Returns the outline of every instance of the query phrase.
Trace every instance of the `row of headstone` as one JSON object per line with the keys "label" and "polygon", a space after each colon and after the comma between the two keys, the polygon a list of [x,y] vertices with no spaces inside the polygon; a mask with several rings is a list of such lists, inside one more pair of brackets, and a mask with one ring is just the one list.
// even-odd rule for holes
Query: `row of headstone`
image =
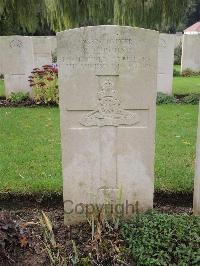
{"label": "row of headstone", "polygon": [[[20,36],[2,36],[0,39],[0,48],[1,54],[0,69],[0,73],[4,74],[5,78],[5,83],[6,93],[7,97],[13,91],[21,91],[30,92],[30,87],[28,82],[28,78],[33,68],[52,63],[52,53],[57,47],[56,41],[56,37],[51,37],[37,36],[32,37]],[[159,37],[158,62],[157,90],[159,92],[167,93],[168,94],[172,94],[172,90],[173,68],[175,35],[169,34],[160,34]]]}
{"label": "row of headstone", "polygon": [[56,37],[42,37],[12,36],[0,36],[0,51],[1,55],[0,66],[0,70],[1,74],[4,74],[4,79],[6,91],[6,96],[10,95],[11,92],[23,91],[24,92],[31,92],[31,89],[29,85],[28,78],[33,70],[33,68],[40,67],[43,65],[52,63],[52,54],[57,46],[56,41]]}

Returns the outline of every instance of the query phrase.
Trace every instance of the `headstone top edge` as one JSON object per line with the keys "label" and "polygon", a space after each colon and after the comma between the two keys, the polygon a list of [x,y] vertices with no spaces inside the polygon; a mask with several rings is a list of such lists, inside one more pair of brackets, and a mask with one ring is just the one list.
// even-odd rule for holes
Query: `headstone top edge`
{"label": "headstone top edge", "polygon": [[63,31],[57,32],[56,35],[58,37],[69,32],[74,32],[82,30],[82,31],[87,29],[104,28],[114,28],[125,29],[129,29],[141,31],[154,33],[154,34],[158,35],[159,33],[158,31],[154,30],[148,29],[137,27],[128,26],[118,25],[97,25],[95,26],[78,27],[70,29],[67,29]]}

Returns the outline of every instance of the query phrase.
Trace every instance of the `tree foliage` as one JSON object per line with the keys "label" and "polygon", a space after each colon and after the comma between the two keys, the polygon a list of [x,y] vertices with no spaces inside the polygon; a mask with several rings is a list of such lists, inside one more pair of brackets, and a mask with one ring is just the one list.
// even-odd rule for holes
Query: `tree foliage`
{"label": "tree foliage", "polygon": [[108,24],[128,25],[156,29],[166,29],[173,26],[176,27],[182,19],[186,9],[194,0],[27,0],[0,0],[0,12],[1,24],[10,23],[22,31],[31,33],[48,28],[54,31],[60,31],[69,28],[91,25]]}

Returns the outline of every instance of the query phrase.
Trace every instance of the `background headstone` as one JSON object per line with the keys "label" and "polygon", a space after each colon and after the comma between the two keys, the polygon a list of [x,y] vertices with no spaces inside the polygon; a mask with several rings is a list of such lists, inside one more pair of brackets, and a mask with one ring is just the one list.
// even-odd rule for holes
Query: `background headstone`
{"label": "background headstone", "polygon": [[199,108],[198,125],[197,136],[196,153],[195,171],[194,189],[193,206],[193,213],[196,215],[200,215],[200,106],[199,104]]}
{"label": "background headstone", "polygon": [[4,65],[5,63],[4,56],[3,43],[4,39],[1,35],[0,37],[0,76],[2,73],[3,75],[5,71],[4,70]]}
{"label": "background headstone", "polygon": [[35,68],[39,68],[43,66],[43,65],[47,65],[52,63],[51,44],[52,46],[51,41],[52,41],[49,37],[43,36],[34,36],[33,38],[32,36],[33,46],[34,66]]}
{"label": "background headstone", "polygon": [[189,69],[196,72],[200,71],[200,34],[193,35],[185,34],[183,36],[182,52],[181,67],[181,71],[183,71],[187,69]]}
{"label": "background headstone", "polygon": [[124,208],[123,214],[132,214],[137,208],[141,212],[153,207],[154,150],[155,113],[157,64],[158,32],[154,31],[122,26],[98,26],[81,28],[65,31],[57,34],[59,75],[62,152],[62,161],[64,184],[65,221],[75,222],[83,218],[82,210],[86,211],[88,204],[107,204],[116,206],[117,203],[123,204]]}
{"label": "background headstone", "polygon": [[182,45],[183,34],[181,33],[178,33],[174,34],[174,49],[178,47],[180,45]]}
{"label": "background headstone", "polygon": [[157,86],[157,90],[158,92],[162,92],[171,95],[172,93],[173,72],[174,54],[174,35],[172,34],[165,34],[161,33],[160,35],[159,33],[159,38],[158,59],[158,67]]}
{"label": "background headstone", "polygon": [[33,50],[32,41],[30,37],[20,36],[2,36],[1,39],[1,46],[4,52],[2,57],[4,68],[4,77],[6,96],[10,95],[11,92],[23,91],[24,92],[29,92],[31,91],[28,80],[28,76],[30,75],[33,68]]}

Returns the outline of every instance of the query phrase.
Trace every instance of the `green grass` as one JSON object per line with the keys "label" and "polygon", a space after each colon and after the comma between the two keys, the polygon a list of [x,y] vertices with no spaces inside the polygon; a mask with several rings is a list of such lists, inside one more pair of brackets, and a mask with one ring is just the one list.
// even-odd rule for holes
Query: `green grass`
{"label": "green grass", "polygon": [[191,77],[174,77],[173,80],[173,93],[176,94],[182,95],[183,94],[200,93],[200,76],[193,76]]}
{"label": "green grass", "polygon": [[5,94],[4,81],[0,79],[0,96],[4,96]]}
{"label": "green grass", "polygon": [[[0,185],[0,193],[10,192],[31,193],[49,193],[62,192],[61,155],[59,121],[59,108],[0,108]],[[157,123],[156,146],[156,153],[155,174],[156,178],[155,185],[157,191],[180,191],[191,192],[193,187],[194,163],[196,134],[198,107],[197,105],[180,105],[175,104],[171,105],[161,105],[157,107]]]}
{"label": "green grass", "polygon": [[61,177],[60,148],[59,115],[59,108],[0,108],[0,160],[0,192],[4,192],[8,191],[26,193],[56,192],[61,191],[62,183]]}
{"label": "green grass", "polygon": [[193,187],[194,165],[195,154],[196,136],[197,127],[198,105],[182,105],[170,104],[168,105],[163,105],[157,106],[157,120],[156,143],[156,153],[155,174],[156,180],[155,184],[156,190],[169,191],[184,191],[191,192]]}
{"label": "green grass", "polygon": [[174,65],[174,70],[175,70],[179,72],[181,71],[181,65]]}
{"label": "green grass", "polygon": [[[179,76],[181,77],[174,77],[173,80],[173,93],[176,94],[180,95],[187,94],[196,93],[200,93],[200,76],[183,77]],[[174,65],[174,70],[181,72],[181,66],[179,65]]]}

